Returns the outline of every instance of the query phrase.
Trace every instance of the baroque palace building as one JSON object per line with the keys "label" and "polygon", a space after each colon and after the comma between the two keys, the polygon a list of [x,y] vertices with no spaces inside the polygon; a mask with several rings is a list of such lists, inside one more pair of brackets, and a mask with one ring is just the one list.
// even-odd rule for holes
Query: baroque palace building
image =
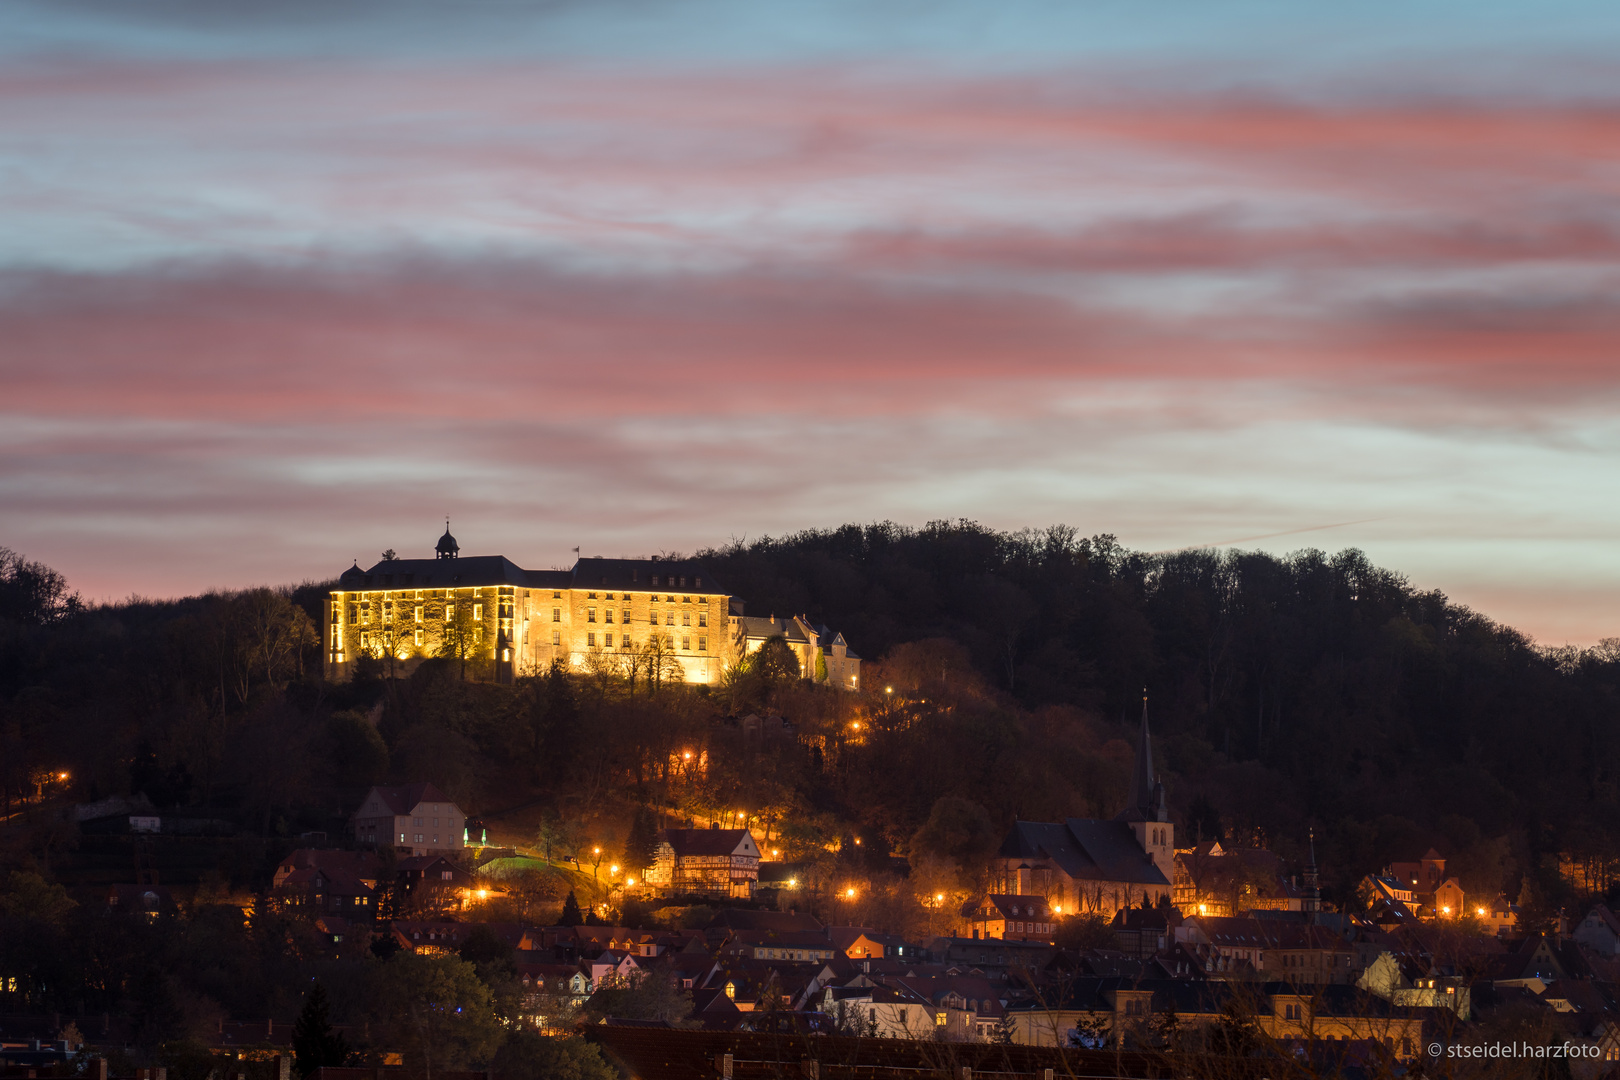
{"label": "baroque palace building", "polygon": [[655,636],[663,654],[679,665],[685,682],[715,685],[728,667],[772,636],[783,636],[800,660],[802,676],[851,690],[859,689],[859,658],[839,635],[802,618],[761,620],[743,616],[743,602],[729,595],[699,563],[684,560],[580,558],[570,570],[524,570],[503,556],[460,557],[458,543],[446,527],[433,559],[387,559],[363,571],[357,564],[342,574],[330,596],[323,627],[326,674],[332,681],[348,681],[361,655],[389,659],[406,674],[427,657],[446,656],[492,664],[497,682],[546,669],[556,660],[575,670],[643,655]]}

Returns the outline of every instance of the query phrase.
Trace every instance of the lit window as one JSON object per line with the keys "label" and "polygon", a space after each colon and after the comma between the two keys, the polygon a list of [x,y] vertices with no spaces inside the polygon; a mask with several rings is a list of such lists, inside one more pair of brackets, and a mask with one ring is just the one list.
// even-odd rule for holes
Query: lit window
{"label": "lit window", "polygon": [[362,604],[362,623],[369,624],[370,620],[370,607],[369,602]]}
{"label": "lit window", "polygon": [[416,605],[414,611],[414,621],[418,623],[423,622],[424,614],[424,608],[420,605]]}
{"label": "lit window", "polygon": [[[655,593],[650,596],[650,602],[657,603],[660,599],[659,595]],[[656,577],[654,580],[654,584],[656,584]]]}
{"label": "lit window", "polygon": [[481,621],[482,615],[482,604],[475,603],[473,606],[473,617],[474,621]]}
{"label": "lit window", "polygon": [[402,831],[399,835],[399,842],[404,843],[406,839],[406,834]]}
{"label": "lit window", "polygon": [[597,621],[596,614],[596,608],[592,607],[587,609],[587,623],[594,623]]}
{"label": "lit window", "polygon": [[561,609],[554,607],[552,613],[552,621],[555,623],[561,623]]}
{"label": "lit window", "polygon": [[445,609],[444,618],[446,622],[454,621],[455,604],[446,602]]}
{"label": "lit window", "polygon": [[552,635],[552,646],[560,646],[561,642],[561,635],[560,630],[553,630]]}
{"label": "lit window", "polygon": [[419,627],[414,630],[414,644],[418,646],[423,645],[423,630]]}
{"label": "lit window", "polygon": [[945,1026],[948,1018],[946,1012],[938,1012],[935,1017],[936,1026]]}

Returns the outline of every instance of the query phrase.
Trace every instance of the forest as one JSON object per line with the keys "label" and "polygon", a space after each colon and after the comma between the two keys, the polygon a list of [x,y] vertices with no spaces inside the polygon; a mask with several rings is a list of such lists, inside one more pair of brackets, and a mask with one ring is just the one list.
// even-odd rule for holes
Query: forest
{"label": "forest", "polygon": [[[1615,737],[1620,642],[1550,650],[1351,551],[1274,554],[1206,549],[1150,556],[1064,526],[1010,533],[959,520],[913,528],[887,523],[814,530],[693,553],[752,614],[797,612],[839,629],[867,664],[860,695],[829,689],[775,664],[744,665],[716,688],[628,680],[609,667],[532,672],[512,686],[492,685],[448,661],[430,661],[403,679],[377,666],[347,685],[322,681],[316,625],[327,582],[101,605],[83,605],[56,571],[8,550],[0,560],[0,815],[0,868],[65,873],[78,840],[70,823],[26,812],[31,805],[142,793],[158,807],[192,807],[262,841],[261,853],[221,868],[223,889],[261,889],[275,860],[306,831],[341,832],[343,814],[370,782],[434,780],[499,832],[565,857],[595,846],[621,851],[639,814],[660,824],[746,822],[818,883],[860,879],[870,908],[840,915],[907,927],[940,916],[918,898],[982,887],[982,862],[1013,820],[1112,815],[1123,806],[1132,743],[1145,706],[1178,836],[1271,847],[1296,868],[1312,828],[1329,900],[1350,907],[1362,875],[1435,846],[1472,895],[1504,893],[1553,906],[1612,888],[1620,823],[1620,744]],[[785,720],[762,735],[740,721],[751,714]]]}

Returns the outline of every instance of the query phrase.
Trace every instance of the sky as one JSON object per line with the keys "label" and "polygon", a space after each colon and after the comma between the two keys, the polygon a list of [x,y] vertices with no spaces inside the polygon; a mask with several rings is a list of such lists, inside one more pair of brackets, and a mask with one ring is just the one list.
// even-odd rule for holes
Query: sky
{"label": "sky", "polygon": [[1620,7],[1610,4],[1127,2],[502,2],[224,5],[200,0],[17,0],[0,8],[0,544],[57,567],[92,600],[325,579],[388,548],[425,558],[449,517],[465,554],[502,553],[527,568],[691,549],[851,522],[970,518],[1001,529],[1065,523],[1148,552],[1209,545],[1280,551],[1350,548],[1552,646],[1620,636],[1620,213]]}

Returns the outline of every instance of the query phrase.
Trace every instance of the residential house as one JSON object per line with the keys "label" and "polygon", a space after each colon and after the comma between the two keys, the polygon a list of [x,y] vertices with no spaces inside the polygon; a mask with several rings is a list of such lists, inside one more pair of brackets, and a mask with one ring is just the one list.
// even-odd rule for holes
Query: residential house
{"label": "residential house", "polygon": [[465,848],[466,815],[449,797],[429,782],[408,785],[372,787],[350,820],[357,842],[373,846],[392,846],[400,855],[421,856],[458,853]]}
{"label": "residential house", "polygon": [[733,652],[740,657],[756,651],[772,638],[781,638],[799,660],[801,678],[853,691],[860,689],[860,657],[848,645],[842,635],[823,625],[813,624],[804,616],[794,616],[778,619],[774,614],[766,618],[745,616],[740,609],[742,605],[734,603],[729,619],[733,640]]}
{"label": "residential house", "polygon": [[1288,983],[1243,985],[1220,981],[1149,980],[1106,977],[1072,979],[1056,996],[1012,1002],[1007,1006],[1016,1044],[1053,1046],[1126,1045],[1148,1038],[1159,1018],[1171,1015],[1182,1029],[1213,1026],[1235,1013],[1248,1015],[1259,1029],[1272,1038],[1301,1045],[1377,1047],[1398,1061],[1409,1062],[1424,1054],[1423,1011],[1403,1008],[1352,986],[1335,985],[1303,989]]}
{"label": "residential house", "polygon": [[748,829],[669,829],[661,831],[654,865],[648,872],[645,884],[649,891],[663,895],[698,893],[743,899],[751,898],[758,879],[760,853]]}
{"label": "residential house", "polygon": [[970,924],[972,937],[1051,942],[1056,929],[1055,916],[1045,897],[1038,895],[992,894],[963,906],[960,914]]}
{"label": "residential house", "polygon": [[1173,904],[1184,913],[1224,917],[1238,916],[1252,910],[1306,911],[1307,891],[1283,875],[1281,858],[1271,851],[1261,848],[1226,848],[1217,840],[1209,840],[1175,853]]}
{"label": "residential house", "polygon": [[1572,936],[1578,942],[1604,957],[1613,958],[1620,955],[1620,921],[1605,904],[1599,903],[1590,910],[1575,927]]}

